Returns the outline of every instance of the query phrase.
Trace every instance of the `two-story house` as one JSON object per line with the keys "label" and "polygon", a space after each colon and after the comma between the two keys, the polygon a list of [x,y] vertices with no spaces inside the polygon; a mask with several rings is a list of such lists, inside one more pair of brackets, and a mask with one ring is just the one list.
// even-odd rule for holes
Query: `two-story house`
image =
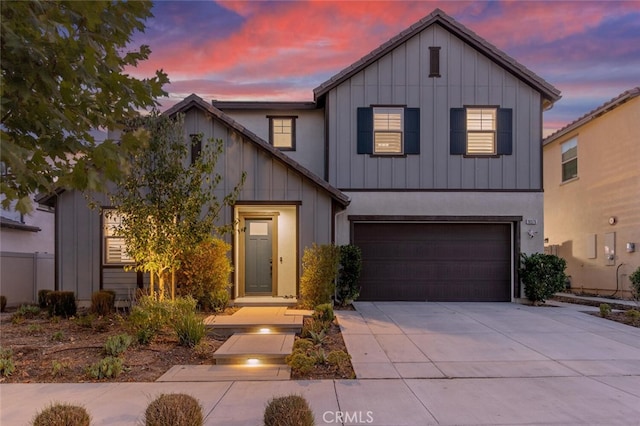
{"label": "two-story house", "polygon": [[[248,177],[235,206],[224,213],[223,221],[238,220],[241,231],[231,237],[234,271],[232,297],[297,295],[303,249],[314,243],[357,244],[363,251],[362,300],[469,301],[509,301],[521,296],[517,270],[519,255],[543,250],[542,135],[542,112],[560,98],[557,89],[440,10],[436,10],[314,89],[314,102],[254,102],[206,101],[193,94],[164,113],[185,113],[186,133],[223,139],[225,150],[216,168],[225,178],[219,190],[230,191],[244,170]],[[121,270],[123,258],[106,254],[119,253],[104,215],[84,208],[83,195],[66,191],[57,197],[58,254],[57,287],[76,291],[82,300],[99,288],[113,288],[122,293],[143,281]]]}
{"label": "two-story house", "polygon": [[640,128],[640,87],[635,87],[598,107],[544,139],[545,235],[546,250],[565,259],[572,291],[629,298],[631,295],[629,277],[640,265],[640,152],[639,140]]}

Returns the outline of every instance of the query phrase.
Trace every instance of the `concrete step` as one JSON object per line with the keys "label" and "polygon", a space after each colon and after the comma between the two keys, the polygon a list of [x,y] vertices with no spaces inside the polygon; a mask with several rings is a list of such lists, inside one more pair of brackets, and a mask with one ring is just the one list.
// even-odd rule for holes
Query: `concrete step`
{"label": "concrete step", "polygon": [[297,299],[294,297],[284,298],[286,297],[256,297],[247,296],[243,297],[239,297],[235,299],[229,303],[233,306],[242,307],[252,307],[256,306],[261,307],[291,307],[297,305]]}
{"label": "concrete step", "polygon": [[284,332],[280,333],[237,333],[231,336],[213,355],[217,365],[229,364],[233,364],[249,366],[255,366],[267,364],[285,364],[285,357],[291,353],[295,336],[295,332]]}
{"label": "concrete step", "polygon": [[263,333],[292,332],[296,333],[301,331],[304,317],[309,314],[309,311],[287,310],[286,307],[244,307],[232,315],[224,315],[210,316],[205,319],[204,323],[209,333],[218,335],[229,336],[235,333]]}
{"label": "concrete step", "polygon": [[225,365],[178,365],[171,368],[166,373],[156,380],[158,382],[202,382],[225,381],[233,381],[290,380],[291,369],[288,365],[275,364],[277,365],[267,364],[251,366],[236,364],[229,364]]}

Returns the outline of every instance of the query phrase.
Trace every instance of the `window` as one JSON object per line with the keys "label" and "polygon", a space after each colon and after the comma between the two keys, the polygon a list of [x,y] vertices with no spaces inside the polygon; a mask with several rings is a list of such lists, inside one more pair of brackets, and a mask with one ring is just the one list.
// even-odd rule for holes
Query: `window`
{"label": "window", "polygon": [[418,108],[390,107],[362,107],[357,109],[357,154],[386,155],[408,155],[420,153],[420,117]]}
{"label": "window", "polygon": [[374,120],[374,145],[373,150],[374,154],[401,154],[403,151],[402,146],[403,124],[403,108],[373,108]]}
{"label": "window", "polygon": [[115,236],[116,230],[122,223],[122,215],[113,209],[105,209],[103,212],[103,227],[104,249],[104,265],[118,265],[134,263],[132,258],[126,253],[126,246],[124,238]]}
{"label": "window", "polygon": [[561,154],[562,176],[562,182],[564,182],[576,178],[578,175],[578,159],[577,155],[578,151],[577,141],[577,137],[575,137],[561,145]]}
{"label": "window", "polygon": [[270,142],[273,146],[282,150],[295,150],[295,119],[298,117],[291,117],[269,116],[270,124]]}
{"label": "window", "polygon": [[440,47],[431,46],[429,47],[430,55],[430,70],[429,77],[441,77],[440,72]]}
{"label": "window", "polygon": [[489,107],[468,107],[466,108],[452,108],[450,118],[450,154],[455,155],[483,156],[512,155],[512,109]]}

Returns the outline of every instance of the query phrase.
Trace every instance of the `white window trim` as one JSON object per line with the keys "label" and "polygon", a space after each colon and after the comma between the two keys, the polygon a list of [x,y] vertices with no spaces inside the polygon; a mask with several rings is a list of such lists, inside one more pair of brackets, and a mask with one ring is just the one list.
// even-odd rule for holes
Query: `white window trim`
{"label": "white window trim", "polygon": [[[497,108],[493,107],[466,107],[466,126],[467,130],[466,141],[466,155],[473,156],[493,156],[497,155]],[[491,150],[484,149],[474,149],[474,147],[470,145],[472,135],[475,136],[482,136],[490,138]],[[470,126],[470,114],[480,114],[478,126]],[[484,144],[489,143],[484,140]],[[478,128],[470,128],[471,127],[480,127]],[[489,125],[489,129],[485,127]]]}
{"label": "white window trim", "polygon": [[[561,170],[561,182],[564,183],[569,182],[573,180],[578,179],[578,142],[578,138],[579,137],[575,136],[560,144],[560,148]],[[564,171],[565,165],[573,161],[577,162],[576,163],[576,172],[575,176],[570,177],[566,179],[564,177]],[[565,160],[563,157],[564,153],[568,151],[574,147],[576,148],[574,156]]]}

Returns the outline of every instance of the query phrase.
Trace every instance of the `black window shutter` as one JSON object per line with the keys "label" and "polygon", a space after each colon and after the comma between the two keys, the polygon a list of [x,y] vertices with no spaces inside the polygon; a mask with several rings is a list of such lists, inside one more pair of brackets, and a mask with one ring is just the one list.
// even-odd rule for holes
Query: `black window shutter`
{"label": "black window shutter", "polygon": [[367,107],[359,107],[357,110],[357,154],[373,154],[373,108]]}
{"label": "black window shutter", "polygon": [[440,77],[440,47],[432,46],[429,47],[430,55],[430,70],[429,77]]}
{"label": "black window shutter", "polygon": [[404,113],[404,153],[408,155],[413,154],[420,154],[420,108],[405,108]]}
{"label": "black window shutter", "polygon": [[466,152],[466,112],[464,108],[450,108],[450,155],[464,155]]}
{"label": "black window shutter", "polygon": [[497,155],[511,155],[513,151],[512,146],[513,146],[512,125],[512,109],[503,108],[499,108],[497,112]]}

